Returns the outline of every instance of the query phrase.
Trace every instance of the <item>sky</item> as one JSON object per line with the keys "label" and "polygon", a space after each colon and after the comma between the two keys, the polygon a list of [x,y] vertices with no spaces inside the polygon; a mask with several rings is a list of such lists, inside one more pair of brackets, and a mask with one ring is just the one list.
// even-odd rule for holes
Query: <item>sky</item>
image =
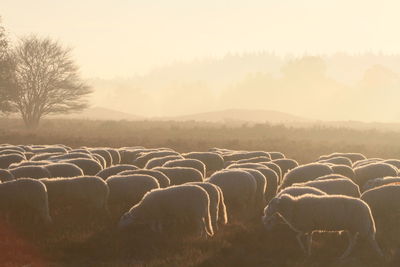
{"label": "sky", "polygon": [[174,62],[209,57],[221,57],[228,53],[236,53],[262,51],[272,51],[278,54],[314,54],[342,52],[356,53],[369,51],[373,52],[400,53],[400,37],[398,33],[400,1],[394,0],[240,0],[112,0],[0,0],[0,15],[13,40],[32,33],[51,37],[72,48],[74,57],[80,66],[84,77],[99,77],[103,78],[128,77],[138,74],[144,74],[155,67],[170,64]]}

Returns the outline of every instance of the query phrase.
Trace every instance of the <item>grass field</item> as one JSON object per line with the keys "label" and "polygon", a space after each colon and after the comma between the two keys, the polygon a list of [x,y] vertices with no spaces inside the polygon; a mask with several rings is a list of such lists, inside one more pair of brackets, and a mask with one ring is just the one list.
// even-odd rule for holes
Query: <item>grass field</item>
{"label": "grass field", "polygon": [[[157,236],[143,229],[126,234],[116,232],[113,226],[102,221],[78,222],[72,218],[67,218],[47,233],[23,233],[3,223],[0,224],[0,266],[174,266],[381,266],[386,265],[376,258],[372,250],[362,242],[358,244],[352,256],[342,263],[335,260],[345,248],[347,240],[345,235],[316,235],[311,259],[304,257],[296,242],[294,234],[284,226],[274,233],[266,233],[258,220],[245,225],[237,223],[230,224],[216,234],[213,238],[206,240],[184,239],[171,235]],[[0,122],[0,143],[23,144],[51,144],[62,143],[73,147],[86,146],[107,146],[116,147],[140,145],[147,147],[170,147],[180,152],[191,151],[204,151],[212,147],[249,150],[280,151],[302,163],[314,161],[320,155],[337,151],[352,151],[364,153],[367,157],[400,158],[400,131],[360,130],[319,126],[305,127],[287,127],[280,125],[257,124],[253,125],[232,125],[194,122],[159,122],[147,121],[135,122],[60,120],[44,120],[36,132],[27,132],[19,120],[3,119]],[[399,266],[400,262],[394,258],[390,265]]]}

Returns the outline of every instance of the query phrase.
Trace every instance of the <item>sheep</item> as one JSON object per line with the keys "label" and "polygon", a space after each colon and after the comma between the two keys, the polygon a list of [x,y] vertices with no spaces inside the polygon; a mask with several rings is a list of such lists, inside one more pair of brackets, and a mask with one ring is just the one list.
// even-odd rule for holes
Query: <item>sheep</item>
{"label": "sheep", "polygon": [[261,162],[259,163],[267,167],[268,168],[273,170],[278,176],[279,183],[281,182],[282,178],[282,171],[280,167],[276,163],[268,162]]}
{"label": "sheep", "polygon": [[112,161],[114,165],[120,164],[121,162],[121,156],[118,150],[116,149],[110,148],[105,149],[109,152],[112,158]]}
{"label": "sheep", "polygon": [[[205,190],[208,193],[210,201],[210,216],[212,225],[214,232],[219,228],[218,224],[219,220],[222,224],[227,224],[227,219],[226,206],[225,206],[222,194],[218,186],[207,182],[191,182],[186,184],[191,185],[195,185],[199,186]],[[220,219],[220,214],[222,215]]]}
{"label": "sheep", "polygon": [[139,174],[121,175],[117,174],[109,177],[105,180],[109,188],[109,192],[108,205],[112,214],[118,218],[127,211],[133,206],[140,202],[140,201],[147,192],[161,187],[158,182],[153,176],[143,174]]}
{"label": "sheep", "polygon": [[7,146],[0,146],[0,151],[9,150],[15,150],[23,153],[26,152],[25,149],[22,148],[17,146],[9,145],[5,145]]}
{"label": "sheep", "polygon": [[33,152],[37,154],[42,153],[66,153],[69,151],[63,147],[57,146],[43,146],[39,148],[32,148],[32,151],[30,152]]}
{"label": "sheep", "polygon": [[319,160],[320,163],[330,163],[334,165],[345,165],[350,167],[352,166],[352,162],[349,158],[345,157],[334,157],[327,159],[323,160]]}
{"label": "sheep", "polygon": [[3,182],[10,181],[15,179],[13,175],[11,174],[9,170],[1,169],[0,170],[0,181]]}
{"label": "sheep", "polygon": [[94,159],[101,165],[102,169],[106,168],[106,164],[107,165],[106,161],[101,155],[97,154],[91,154],[91,155],[93,158]]}
{"label": "sheep", "polygon": [[130,170],[135,170],[139,168],[135,167],[137,166],[124,164],[125,165],[115,165],[104,169],[100,171],[95,175],[102,178],[105,180],[109,177],[113,175],[117,174],[123,171]]}
{"label": "sheep", "polygon": [[273,170],[268,168],[261,164],[257,163],[247,163],[245,164],[234,164],[228,167],[228,169],[237,168],[247,168],[254,169],[259,171],[263,174],[267,181],[267,186],[265,194],[266,200],[267,202],[273,198],[276,195],[279,181],[279,177],[278,176]]}
{"label": "sheep", "polygon": [[103,157],[106,163],[106,167],[111,167],[109,166],[113,165],[112,157],[109,151],[108,151],[104,149],[96,148],[98,149],[89,149],[89,151],[93,154],[97,154]]}
{"label": "sheep", "polygon": [[169,178],[171,186],[172,185],[178,185],[183,184],[189,182],[202,182],[203,180],[203,175],[197,170],[192,168],[184,167],[158,167],[153,169],[163,173]]}
{"label": "sheep", "polygon": [[270,161],[273,163],[277,164],[280,168],[282,173],[281,175],[283,178],[285,174],[292,169],[293,169],[299,166],[298,162],[292,159],[289,159],[286,158],[282,159],[277,159]]}
{"label": "sheep", "polygon": [[267,153],[269,152],[261,151],[237,151],[239,152],[234,152],[230,154],[224,155],[223,158],[224,161],[235,161],[257,157],[266,157],[270,158],[270,155]]}
{"label": "sheep", "polygon": [[258,216],[266,205],[266,199],[265,194],[267,186],[267,180],[263,174],[259,171],[255,169],[245,168],[240,169],[244,170],[252,175],[256,182],[257,190],[256,188],[255,203],[255,208],[257,209],[256,214]]}
{"label": "sheep", "polygon": [[270,156],[271,160],[280,159],[284,159],[285,157],[285,155],[283,153],[279,152],[268,152],[268,153]]}
{"label": "sheep", "polygon": [[352,168],[353,167],[351,167],[344,165],[334,165],[330,166],[334,174],[340,174],[349,178],[353,180],[355,176],[355,174]]}
{"label": "sheep", "polygon": [[109,189],[105,181],[98,177],[94,176],[78,176],[80,177],[60,178],[50,178],[40,179],[40,181],[44,183],[48,192],[49,204],[52,214],[56,213],[57,210],[62,210],[71,206],[73,211],[85,211],[86,214],[100,215],[105,216],[108,214],[108,206],[107,208],[109,193]]}
{"label": "sheep", "polygon": [[65,155],[61,153],[41,153],[33,155],[30,159],[30,161],[43,161],[47,160],[52,157],[54,156]]}
{"label": "sheep", "polygon": [[20,162],[26,159],[25,158],[25,157],[19,154],[15,153],[13,154],[0,155],[0,168],[3,169],[7,169],[11,164]]}
{"label": "sheep", "polygon": [[22,161],[18,163],[14,163],[9,166],[9,169],[14,169],[18,167],[29,166],[43,166],[53,163],[49,161]]}
{"label": "sheep", "polygon": [[59,155],[51,156],[46,160],[54,161],[58,161],[71,159],[82,158],[92,159],[94,158],[90,154],[79,152],[74,152],[72,153],[63,154]]}
{"label": "sheep", "polygon": [[25,152],[22,152],[18,150],[11,149],[7,149],[5,150],[1,150],[0,152],[0,156],[2,155],[17,154],[23,157],[25,158],[23,159],[26,159],[25,154]]}
{"label": "sheep", "polygon": [[50,173],[52,178],[57,177],[68,177],[83,176],[84,174],[81,168],[80,168],[74,164],[68,163],[50,163],[52,164],[44,165],[44,168],[48,170]]}
{"label": "sheep", "polygon": [[201,187],[194,185],[179,185],[161,189],[156,189],[146,193],[141,201],[122,216],[117,227],[121,230],[126,229],[132,226],[143,224],[150,225],[153,231],[162,232],[166,226],[170,226],[172,222],[190,221],[196,224],[200,236],[206,235],[213,236],[213,231],[209,209],[210,203],[209,197],[206,191]]}
{"label": "sheep", "polygon": [[382,161],[382,163],[386,163],[392,165],[398,169],[400,168],[400,160],[396,159],[390,159]]}
{"label": "sheep", "polygon": [[153,158],[169,156],[174,156],[179,155],[179,153],[172,151],[153,151],[141,155],[137,158],[134,160],[133,164],[138,167],[140,168],[144,168],[148,161],[152,159]]}
{"label": "sheep", "polygon": [[360,160],[353,163],[352,168],[354,169],[358,167],[364,166],[372,163],[376,163],[384,161],[382,158],[367,158],[369,159]]}
{"label": "sheep", "polygon": [[367,181],[371,179],[378,178],[380,178],[390,176],[397,176],[398,172],[397,168],[389,164],[385,163],[372,163],[362,166],[358,167],[354,169],[355,175],[354,182],[360,186],[362,188]]}
{"label": "sheep", "polygon": [[171,160],[183,159],[183,157],[179,155],[169,155],[171,156],[159,157],[150,159],[146,164],[144,168],[147,169],[152,169],[154,168],[163,166],[164,164],[165,163]]}
{"label": "sheep", "polygon": [[12,169],[10,169],[10,173],[13,175],[15,179],[24,178],[35,178],[33,179],[47,178],[52,177],[50,173],[47,169],[42,166],[21,166],[23,167],[19,167]]}
{"label": "sheep", "polygon": [[170,186],[170,180],[165,174],[161,172],[156,170],[138,169],[137,170],[133,170],[123,171],[117,174],[121,175],[140,174],[142,174],[149,175],[155,178],[158,182],[161,188],[165,188],[169,186]]}
{"label": "sheep", "polygon": [[228,214],[229,220],[235,219],[242,220],[246,220],[253,216],[255,212],[254,207],[256,193],[257,187],[256,181],[253,176],[249,173],[243,170],[233,169],[228,169],[226,170],[222,170],[215,173],[208,179],[208,182],[212,183],[220,187],[223,193]]}
{"label": "sheep", "polygon": [[318,163],[312,163],[310,164],[302,165],[295,168],[286,173],[280,186],[280,190],[284,189],[284,188],[296,183],[306,182],[314,179],[328,174],[332,174],[332,169],[328,166],[324,164]]}
{"label": "sheep", "polygon": [[362,189],[364,190],[362,191],[366,191],[373,188],[393,183],[400,182],[400,177],[385,177],[381,178],[376,178],[368,180],[364,185]]}
{"label": "sheep", "polygon": [[[303,186],[289,186],[284,189],[277,194],[275,198],[279,198],[284,195],[287,194],[293,197],[295,197],[307,194],[322,195],[327,195],[327,194],[319,189],[313,187]],[[271,206],[267,205],[264,209],[262,220],[264,226],[267,231],[270,231],[274,229],[274,227],[282,221],[281,217],[276,214],[276,212],[274,215],[272,209],[271,211]]]}
{"label": "sheep", "polygon": [[336,152],[329,155],[324,155],[319,158],[319,160],[324,160],[336,157],[345,157],[351,160],[352,162],[353,163],[357,161],[366,159],[366,158],[363,154],[359,153],[348,153]]}
{"label": "sheep", "polygon": [[188,153],[182,154],[183,157],[189,159],[196,159],[201,161],[205,164],[206,168],[206,177],[210,175],[216,171],[220,170],[224,168],[224,160],[219,154],[211,152],[192,152]]}
{"label": "sheep", "polygon": [[347,179],[352,181],[353,180],[349,178],[340,174],[338,174],[332,173],[334,174],[330,174],[319,177],[314,179],[313,181],[329,180],[334,179]]}
{"label": "sheep", "polygon": [[206,175],[206,168],[205,164],[201,161],[196,159],[176,159],[174,160],[170,160],[164,163],[162,167],[188,167],[193,168],[201,172],[204,178]]}
{"label": "sheep", "polygon": [[226,167],[232,164],[251,163],[268,162],[272,160],[268,157],[264,156],[261,157],[255,157],[247,159],[241,159],[241,160],[225,162],[225,165]]}
{"label": "sheep", "polygon": [[301,186],[314,187],[330,195],[342,195],[359,198],[360,196],[360,191],[358,186],[354,182],[347,178],[343,178],[341,179],[328,179],[311,181],[303,183],[296,183],[292,185],[295,186]]}
{"label": "sheep", "polygon": [[400,184],[388,184],[373,188],[366,191],[361,195],[361,199],[366,202],[369,206],[376,223],[378,241],[379,240],[384,243],[385,247],[392,247],[393,245],[397,247],[399,243],[399,232],[398,225],[400,221],[400,218],[398,213],[400,209]]}
{"label": "sheep", "polygon": [[[349,244],[346,250],[340,257],[342,259],[348,256],[351,252],[356,242],[358,234],[362,236],[369,241],[377,253],[381,256],[383,255],[375,239],[376,228],[370,209],[366,203],[359,199],[345,196],[333,195],[324,195],[320,196],[308,194],[296,197],[285,194],[278,198],[274,198],[269,204],[267,208],[271,214],[278,213],[293,231],[297,232],[297,239],[302,250],[311,256],[312,236],[313,232],[318,231],[346,231],[349,237]],[[301,238],[306,235],[307,237],[307,250],[306,250]]]}
{"label": "sheep", "polygon": [[96,160],[84,158],[76,158],[78,159],[73,159],[63,160],[59,162],[67,163],[71,163],[77,166],[83,170],[84,175],[95,175],[100,172],[103,168],[102,167]]}
{"label": "sheep", "polygon": [[0,184],[0,208],[2,216],[8,217],[14,219],[18,219],[23,222],[26,220],[29,222],[39,222],[45,225],[48,225],[52,223],[52,219],[49,213],[48,197],[46,188],[44,184],[38,180],[25,178],[6,182]]}

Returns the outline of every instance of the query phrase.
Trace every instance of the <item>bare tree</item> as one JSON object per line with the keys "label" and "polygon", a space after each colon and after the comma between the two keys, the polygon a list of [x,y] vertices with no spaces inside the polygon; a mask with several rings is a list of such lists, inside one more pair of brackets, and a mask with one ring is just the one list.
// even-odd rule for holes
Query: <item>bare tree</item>
{"label": "bare tree", "polygon": [[82,110],[88,106],[85,97],[91,93],[91,89],[82,81],[79,75],[77,66],[71,57],[71,50],[63,47],[59,43],[48,38],[39,38],[35,36],[30,36],[20,40],[20,42],[14,50],[13,54],[13,58],[15,66],[14,73],[14,86],[10,102],[13,108],[20,113],[27,127],[32,129],[37,127],[41,118],[46,115],[51,114],[59,114]]}

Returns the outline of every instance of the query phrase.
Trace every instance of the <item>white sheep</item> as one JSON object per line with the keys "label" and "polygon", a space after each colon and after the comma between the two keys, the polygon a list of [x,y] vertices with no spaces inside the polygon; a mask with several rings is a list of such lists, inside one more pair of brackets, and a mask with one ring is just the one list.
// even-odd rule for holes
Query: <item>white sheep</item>
{"label": "white sheep", "polygon": [[174,156],[179,155],[179,153],[174,151],[164,150],[160,151],[156,150],[157,151],[153,151],[146,153],[140,154],[140,156],[135,159],[133,163],[136,166],[140,168],[144,168],[148,161],[149,161],[154,158],[169,156]]}
{"label": "white sheep", "polygon": [[56,177],[68,177],[83,176],[84,174],[81,168],[80,168],[74,164],[68,163],[49,163],[51,164],[44,165],[44,168],[48,170],[53,178]]}
{"label": "white sheep", "polygon": [[71,163],[74,164],[80,168],[81,168],[85,176],[86,175],[95,175],[100,172],[103,168],[98,161],[97,161],[93,159],[81,158],[76,158],[78,159],[73,159],[63,160],[59,162]]}
{"label": "white sheep", "polygon": [[292,159],[289,159],[285,158],[283,159],[276,159],[271,161],[271,162],[276,164],[280,167],[281,171],[281,173],[282,179],[286,173],[291,170],[299,166],[298,162],[296,160]]}
{"label": "white sheep", "polygon": [[11,174],[9,170],[1,169],[0,170],[0,181],[3,182],[10,181],[15,179],[13,175]]}
{"label": "white sheep", "polygon": [[330,166],[334,174],[339,174],[349,178],[353,180],[354,180],[355,176],[355,174],[353,168],[345,165],[332,165]]}
{"label": "white sheep", "polygon": [[152,169],[154,168],[163,166],[164,164],[165,163],[171,160],[183,159],[183,157],[179,155],[168,155],[170,156],[159,157],[153,158],[149,160],[146,164],[144,168],[147,169]]}
{"label": "white sheep", "polygon": [[138,169],[136,166],[132,165],[124,164],[120,164],[122,165],[115,165],[104,169],[100,171],[95,175],[102,178],[105,180],[109,177],[113,175],[115,175],[123,171],[133,170],[137,170]]}
{"label": "white sheep", "polygon": [[33,178],[37,179],[42,178],[47,178],[51,177],[51,175],[49,171],[43,166],[21,166],[23,167],[19,167],[12,169],[10,169],[10,173],[13,175],[15,179],[24,178]]}
{"label": "white sheep", "polygon": [[362,191],[366,191],[373,188],[388,184],[400,182],[400,177],[385,177],[381,178],[376,178],[368,180],[364,185],[362,189],[364,190]]}
{"label": "white sheep", "polygon": [[173,160],[170,160],[164,163],[162,167],[188,167],[196,169],[202,173],[204,178],[205,176],[206,178],[206,168],[205,164],[201,161],[196,159],[177,159]]}
{"label": "white sheep", "polygon": [[15,153],[14,154],[10,154],[0,155],[0,168],[3,169],[8,169],[11,164],[20,162],[26,159],[25,157],[19,154]]}
{"label": "white sheep", "polygon": [[398,172],[397,168],[389,164],[383,163],[371,163],[356,168],[354,169],[355,175],[354,182],[356,183],[362,188],[367,181],[371,179],[378,178],[380,178],[390,176],[397,176]]}
{"label": "white sheep", "polygon": [[156,170],[138,169],[136,170],[129,170],[118,173],[120,175],[140,174],[142,174],[149,175],[155,178],[158,182],[161,188],[164,188],[170,186],[170,180],[165,174],[161,172]]}
{"label": "white sheep", "polygon": [[320,163],[309,163],[311,164],[302,165],[295,168],[286,173],[280,186],[280,190],[281,190],[295,183],[300,183],[309,181],[314,179],[328,174],[332,174],[332,169],[328,166],[324,164]]}
{"label": "white sheep", "polygon": [[[383,255],[375,239],[376,230],[375,225],[370,209],[366,203],[359,199],[345,196],[331,195],[326,196],[308,195],[304,195],[297,197],[293,197],[289,195],[283,195],[279,198],[274,198],[269,204],[268,210],[273,214],[278,213],[291,229],[297,232],[297,239],[302,249],[310,255],[312,243],[312,233],[318,231],[333,231],[335,232],[346,231],[349,237],[349,244],[346,250],[340,258],[342,259],[348,256],[351,252],[356,242],[358,234],[368,240],[379,255]],[[307,251],[302,241],[302,236],[307,236]]]}
{"label": "white sheep", "polygon": [[214,184],[220,187],[223,193],[228,214],[230,220],[233,218],[241,220],[246,220],[251,218],[255,214],[255,210],[254,206],[257,188],[257,184],[253,176],[249,173],[243,170],[233,169],[228,169],[226,170],[222,170],[215,173],[208,179],[209,182]]}
{"label": "white sheep", "polygon": [[163,173],[169,178],[171,186],[172,185],[178,185],[183,184],[189,182],[202,182],[203,180],[203,175],[197,170],[193,168],[183,167],[158,167],[153,169],[159,171]]}
{"label": "white sheep", "polygon": [[112,215],[119,218],[123,213],[127,211],[133,206],[140,202],[140,201],[147,192],[155,189],[160,188],[158,181],[150,175],[140,174],[121,175],[117,174],[109,177],[105,180],[109,188],[109,193],[108,204]]}
{"label": "white sheep", "polygon": [[291,186],[304,186],[313,187],[318,189],[330,195],[342,195],[359,198],[360,196],[360,191],[358,185],[354,183],[354,182],[347,178],[341,178],[337,179],[330,179],[316,180],[303,183],[296,183]]}
{"label": "white sheep", "polygon": [[222,156],[216,153],[212,152],[189,152],[191,153],[186,153],[182,154],[183,157],[189,159],[196,159],[201,161],[205,164],[206,168],[206,177],[210,175],[216,171],[220,170],[224,168],[224,160]]}
{"label": "white sheep", "polygon": [[351,160],[353,163],[357,161],[366,159],[366,158],[363,154],[359,153],[345,152],[346,153],[340,152],[336,152],[328,155],[324,155],[319,158],[319,160],[324,160],[336,157],[345,157]]}
{"label": "white sheep", "polygon": [[156,189],[146,193],[141,202],[134,206],[121,217],[118,225],[119,229],[126,229],[127,227],[141,224],[150,225],[153,231],[163,232],[165,226],[190,221],[196,224],[198,232],[202,237],[205,234],[211,236],[214,234],[211,222],[209,206],[210,202],[207,192],[201,187],[194,185],[179,185],[161,189]]}
{"label": "white sheep", "polygon": [[349,158],[345,157],[343,157],[337,156],[339,157],[334,157],[327,159],[323,160],[319,160],[320,163],[330,163],[336,165],[345,165],[350,167],[352,166],[352,162]]}
{"label": "white sheep", "polygon": [[26,220],[30,222],[39,221],[47,225],[52,222],[49,212],[49,208],[47,191],[45,185],[38,180],[25,178],[6,182],[0,184],[0,208],[2,216],[5,216],[13,219]]}

